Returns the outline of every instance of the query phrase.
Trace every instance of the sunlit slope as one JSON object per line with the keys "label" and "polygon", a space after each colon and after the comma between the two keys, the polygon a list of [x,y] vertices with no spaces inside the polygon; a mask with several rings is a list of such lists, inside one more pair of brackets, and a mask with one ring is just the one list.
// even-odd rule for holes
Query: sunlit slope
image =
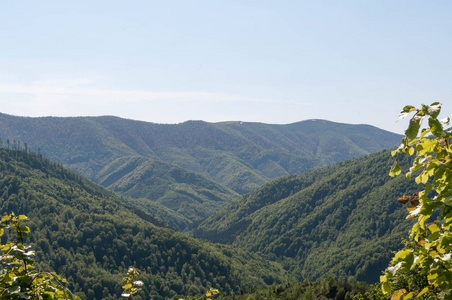
{"label": "sunlit slope", "polygon": [[98,182],[112,191],[137,199],[134,204],[139,206],[144,210],[151,213],[170,226],[180,230],[188,229],[239,197],[237,193],[201,175],[191,172],[179,167],[140,156],[118,158],[109,164],[98,173]]}
{"label": "sunlit slope", "polygon": [[406,236],[411,223],[405,220],[406,210],[396,200],[400,195],[415,191],[415,185],[402,177],[394,178],[389,177],[388,173],[393,160],[388,150],[364,158],[354,159],[297,176],[290,176],[279,178],[244,196],[206,220],[198,228],[197,236],[233,245],[240,248],[263,253],[275,257],[290,258],[305,278],[314,279],[329,274],[342,279],[351,279],[376,281],[392,256],[391,251],[401,247],[401,238]]}

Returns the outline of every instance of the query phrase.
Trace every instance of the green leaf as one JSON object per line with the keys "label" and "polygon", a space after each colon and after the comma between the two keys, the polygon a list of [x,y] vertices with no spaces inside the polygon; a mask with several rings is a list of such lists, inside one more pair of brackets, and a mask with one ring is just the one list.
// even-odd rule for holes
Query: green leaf
{"label": "green leaf", "polygon": [[433,151],[435,146],[436,146],[438,142],[437,140],[425,139],[424,139],[416,146],[416,150],[418,151],[418,158],[429,153],[427,152],[431,152]]}
{"label": "green leaf", "polygon": [[381,284],[382,291],[384,294],[388,294],[391,290],[390,284],[387,282],[385,282]]}
{"label": "green leaf", "polygon": [[441,110],[441,105],[443,105],[439,102],[435,102],[428,106],[427,112],[428,110],[428,113],[431,117],[436,119],[439,114]]}
{"label": "green leaf", "polygon": [[431,129],[423,128],[425,129],[422,129],[420,137],[421,139],[427,134],[431,132]]}
{"label": "green leaf", "polygon": [[414,255],[413,253],[409,253],[405,258],[402,263],[401,269],[403,272],[407,272],[410,271],[413,265],[414,261]]}
{"label": "green leaf", "polygon": [[437,137],[443,137],[446,135],[443,129],[443,127],[441,123],[438,120],[431,117],[430,119],[429,117],[429,125],[431,129],[432,134],[436,136]]}
{"label": "green leaf", "polygon": [[392,167],[389,174],[392,177],[399,175],[401,173],[401,169],[399,164],[397,160]]}
{"label": "green leaf", "polygon": [[410,119],[409,127],[408,128],[405,132],[405,135],[409,138],[407,139],[412,140],[416,138],[418,134],[421,125],[422,119],[423,118],[416,115],[414,117]]}
{"label": "green leaf", "polygon": [[403,259],[408,255],[413,253],[413,251],[409,249],[405,250],[401,250],[394,256],[393,260],[396,261],[400,259]]}
{"label": "green leaf", "polygon": [[411,105],[407,105],[403,108],[402,112],[411,112],[416,110],[417,109],[413,106]]}

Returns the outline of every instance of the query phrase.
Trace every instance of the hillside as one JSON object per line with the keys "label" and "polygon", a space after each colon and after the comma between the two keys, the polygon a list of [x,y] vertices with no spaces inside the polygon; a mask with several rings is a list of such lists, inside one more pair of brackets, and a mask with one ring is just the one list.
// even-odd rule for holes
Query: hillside
{"label": "hillside", "polygon": [[404,177],[392,178],[387,176],[393,160],[388,150],[362,158],[354,159],[297,176],[293,175],[279,178],[244,196],[218,212],[203,222],[198,228],[196,236],[230,244],[239,248],[285,259],[307,279],[317,279],[323,276],[330,275],[343,280],[360,280],[370,282],[376,282],[392,256],[391,251],[401,247],[401,239],[406,236],[411,223],[405,220],[406,211],[396,200],[399,195],[412,193],[416,188],[414,182],[408,182]]}
{"label": "hillside", "polygon": [[61,165],[24,150],[10,150],[0,149],[0,208],[3,213],[13,212],[26,215],[31,219],[27,223],[31,230],[30,239],[37,253],[36,259],[42,269],[55,271],[68,279],[71,289],[83,299],[119,299],[121,292],[121,281],[129,266],[135,266],[140,271],[140,278],[144,283],[143,290],[136,299],[162,299],[179,295],[199,295],[212,286],[219,288],[223,292],[230,292],[239,288],[262,286],[285,280],[286,274],[277,263],[271,263],[254,254],[227,246],[197,240],[184,234],[160,226],[159,221],[142,211],[127,207],[123,203],[127,198],[120,198],[104,188],[65,169]]}
{"label": "hillside", "polygon": [[140,156],[117,158],[98,173],[99,183],[111,190],[136,199],[133,204],[150,213],[169,225],[180,230],[186,230],[193,227],[193,224],[197,224],[240,196],[238,194],[200,175],[176,166],[164,163]]}
{"label": "hillside", "polygon": [[30,149],[38,150],[75,171],[99,183],[107,174],[101,172],[105,167],[119,158],[141,156],[178,166],[206,177],[241,194],[248,192],[275,178],[285,175],[302,173],[306,171],[339,161],[394,147],[399,144],[400,136],[368,125],[356,125],[342,124],[320,120],[312,120],[286,125],[278,125],[242,122],[209,123],[200,121],[190,121],[179,124],[156,124],[112,117],[92,117],[58,118],[51,117],[31,118],[0,114],[0,138],[5,145],[7,140],[25,142]]}

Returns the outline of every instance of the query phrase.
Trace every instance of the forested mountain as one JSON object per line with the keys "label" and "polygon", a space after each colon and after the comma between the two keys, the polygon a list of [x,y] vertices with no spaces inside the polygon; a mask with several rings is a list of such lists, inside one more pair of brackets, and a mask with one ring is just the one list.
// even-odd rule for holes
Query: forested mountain
{"label": "forested mountain", "polygon": [[137,199],[134,204],[151,213],[178,230],[190,229],[212,213],[230,202],[240,194],[248,192],[275,178],[290,174],[298,174],[342,160],[399,145],[400,136],[366,125],[355,125],[341,124],[320,120],[313,120],[285,125],[239,122],[208,123],[200,121],[190,121],[179,124],[157,124],[123,119],[115,117],[31,118],[0,114],[0,138],[5,147],[15,148],[22,142],[28,148],[44,154],[78,173],[106,187]]}
{"label": "forested mountain", "polygon": [[[257,255],[227,246],[201,241],[167,228],[161,227],[159,222],[150,215],[137,209],[133,209],[123,204],[127,199],[122,199],[106,189],[67,170],[58,164],[26,150],[14,150],[0,149],[0,208],[3,215],[10,212],[27,215],[30,220],[25,224],[31,228],[30,239],[36,251],[36,259],[43,270],[54,270],[69,280],[71,289],[83,299],[120,299],[121,290],[121,280],[125,275],[129,266],[135,266],[140,272],[140,280],[144,281],[143,291],[133,299],[162,299],[179,295],[201,294],[210,287],[217,287],[223,292],[229,292],[234,289],[261,286],[286,280],[286,274],[279,264],[266,261]],[[2,242],[8,237],[3,235]]]}
{"label": "forested mountain", "polygon": [[[347,161],[299,175],[288,176],[277,179],[242,197],[206,220],[199,226],[196,236],[234,245],[236,247],[282,259],[297,267],[304,278],[315,279],[328,274],[343,280],[363,280],[369,282],[376,282],[392,256],[392,251],[402,247],[401,238],[406,236],[411,223],[405,219],[407,212],[397,201],[398,196],[413,193],[416,189],[415,184],[402,177],[392,178],[387,175],[394,160],[387,150],[366,157]],[[407,165],[406,157],[401,163]]]}
{"label": "forested mountain", "polygon": [[367,125],[352,125],[335,123],[322,120],[311,120],[285,125],[239,122],[210,123],[199,121],[190,121],[179,124],[156,124],[112,117],[91,117],[59,118],[49,117],[37,118],[17,117],[0,113],[0,137],[4,143],[16,141],[26,142],[30,149],[38,150],[75,171],[99,183],[105,174],[99,175],[105,167],[119,158],[134,156],[142,156],[181,167],[189,171],[198,173],[241,194],[248,192],[271,180],[284,175],[297,174],[335,162],[398,146],[401,136]]}
{"label": "forested mountain", "polygon": [[240,196],[236,193],[202,176],[179,167],[140,156],[131,156],[117,159],[105,167],[99,172],[98,179],[100,184],[116,192],[136,199],[133,204],[157,217],[170,226],[180,230],[191,228],[193,224],[197,224]]}

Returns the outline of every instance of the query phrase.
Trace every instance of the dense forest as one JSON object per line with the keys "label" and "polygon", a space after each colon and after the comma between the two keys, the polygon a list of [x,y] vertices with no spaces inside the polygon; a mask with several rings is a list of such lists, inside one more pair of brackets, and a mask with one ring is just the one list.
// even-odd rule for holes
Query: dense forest
{"label": "dense forest", "polygon": [[[46,155],[81,175],[112,190],[136,199],[135,203],[142,209],[163,220],[172,227],[181,231],[191,230],[209,215],[215,212],[243,194],[251,191],[275,178],[291,174],[298,174],[342,160],[397,146],[401,136],[370,126],[342,124],[319,120],[310,120],[292,124],[282,125],[242,122],[209,123],[198,121],[191,121],[179,124],[156,124],[112,117],[42,118],[27,118],[0,114],[0,138],[6,146],[16,141],[26,141],[28,148]],[[330,147],[333,142],[336,146]]]}
{"label": "dense forest", "polygon": [[[41,269],[55,271],[68,279],[71,289],[82,299],[119,299],[121,292],[121,280],[129,266],[135,266],[140,272],[140,279],[146,284],[135,299],[162,299],[179,295],[199,295],[212,286],[219,288],[224,293],[238,292],[239,287],[243,289],[281,282],[287,279],[287,274],[278,263],[268,261],[255,254],[227,246],[201,241],[162,226],[160,222],[145,212],[125,206],[122,199],[106,189],[67,170],[57,163],[48,159],[43,159],[41,155],[18,149],[12,150],[0,149],[0,208],[3,213],[11,212],[28,215],[28,225],[31,231],[30,240],[36,250],[36,259]],[[2,237],[2,244],[9,237],[6,235]]]}
{"label": "dense forest", "polygon": [[[211,287],[219,288],[223,294],[262,293],[259,287],[307,279],[319,279],[328,274],[342,280],[375,282],[376,278],[387,265],[390,257],[389,249],[396,249],[410,224],[403,221],[404,211],[392,195],[410,191],[413,187],[408,181],[390,178],[387,174],[389,160],[387,151],[341,163],[297,176],[286,176],[269,183],[239,199],[204,222],[197,231],[198,236],[214,237],[225,243],[231,243],[234,247],[201,241],[166,227],[163,222],[142,209],[132,198],[117,195],[66,169],[61,164],[22,148],[15,143],[11,148],[0,150],[0,169],[1,211],[25,214],[30,216],[31,240],[37,251],[37,260],[40,268],[57,271],[68,279],[74,292],[83,299],[117,299],[120,294],[120,281],[129,266],[136,266],[145,285],[137,298],[149,296],[155,299],[180,295],[199,295]],[[304,286],[298,293],[307,291]],[[400,164],[408,164],[405,158]],[[214,235],[208,233],[216,228]]]}
{"label": "dense forest", "polygon": [[[295,295],[317,298],[349,299],[359,291],[369,292],[369,286],[349,283],[360,281],[375,283],[392,256],[391,252],[402,247],[401,241],[412,223],[404,220],[407,211],[396,200],[398,195],[413,193],[417,189],[414,183],[401,178],[389,178],[388,173],[393,161],[388,150],[294,175],[279,177],[242,196],[235,191],[211,179],[210,175],[194,172],[174,164],[133,152],[123,156],[111,150],[110,146],[131,149],[110,140],[102,161],[89,156],[89,168],[98,165],[97,181],[109,190],[69,170],[59,161],[47,157],[43,149],[33,152],[28,144],[8,139],[0,141],[0,209],[4,214],[12,212],[30,217],[31,238],[39,268],[55,271],[68,279],[71,289],[82,299],[118,299],[121,292],[121,279],[131,265],[137,268],[144,286],[135,299],[159,299],[200,295],[213,286],[221,291],[220,298],[255,299],[289,298]],[[218,126],[227,132],[242,124],[215,124],[188,122],[193,126]],[[71,122],[109,120],[117,118],[69,118]],[[48,144],[70,153],[70,145],[61,145],[62,137],[58,144]],[[249,124],[249,128],[271,135],[262,128],[263,124]],[[407,168],[409,162],[406,157],[399,157],[400,166]],[[47,122],[46,118],[24,119]],[[232,157],[235,150],[226,155],[223,149],[219,153]],[[312,121],[328,127],[328,122]],[[329,286],[325,284],[326,276],[330,276]],[[186,150],[178,152],[186,159]],[[348,129],[355,135],[355,126]],[[316,168],[329,161],[324,159]],[[180,231],[188,231],[194,238]],[[7,235],[2,237],[2,242],[8,239]],[[332,277],[339,281],[333,284]]]}
{"label": "dense forest", "polygon": [[180,230],[187,230],[193,227],[220,209],[239,197],[237,193],[201,175],[191,172],[179,167],[140,156],[119,158],[105,167],[99,174],[100,184],[117,193],[134,198],[134,205],[140,205],[143,210],[150,212],[170,226]]}
{"label": "dense forest", "polygon": [[239,122],[210,123],[199,121],[190,121],[178,124],[159,124],[123,119],[115,117],[37,118],[27,118],[0,114],[0,137],[5,143],[7,139],[27,142],[30,149],[38,150],[80,174],[99,183],[106,175],[102,170],[118,158],[140,156],[178,166],[206,177],[241,194],[248,192],[271,180],[284,175],[297,174],[340,161],[394,147],[399,144],[401,136],[367,125],[354,125],[335,123],[322,120],[311,120],[285,125]]}
{"label": "dense forest", "polygon": [[[387,175],[393,162],[389,151],[383,151],[363,158],[354,159],[300,175],[281,177],[242,197],[204,221],[197,229],[196,236],[219,242],[230,244],[242,249],[262,253],[296,267],[303,278],[313,280],[329,274],[339,279],[376,282],[390,259],[393,251],[402,247],[401,240],[406,236],[411,225],[410,221],[405,221],[406,211],[402,205],[396,201],[397,195],[412,194],[418,188],[415,183],[402,178],[392,178]],[[400,162],[407,170],[408,160],[405,156]]]}

